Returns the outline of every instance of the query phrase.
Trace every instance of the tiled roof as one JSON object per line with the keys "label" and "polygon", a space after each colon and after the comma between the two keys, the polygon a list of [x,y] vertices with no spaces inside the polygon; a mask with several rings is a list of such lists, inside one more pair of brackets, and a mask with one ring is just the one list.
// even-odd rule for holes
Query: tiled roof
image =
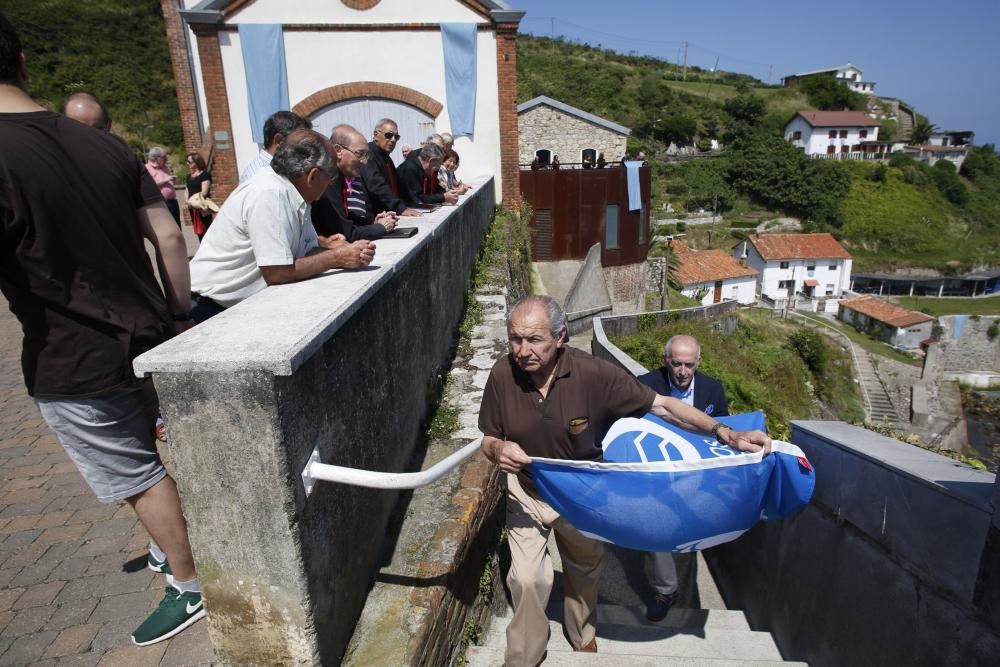
{"label": "tiled roof", "polygon": [[861,111],[799,111],[798,115],[802,117],[813,127],[877,127],[880,123]]}
{"label": "tiled roof", "polygon": [[933,318],[923,313],[912,311],[870,295],[866,295],[840,301],[840,305],[865,315],[873,319],[897,328],[906,328],[933,320]]}
{"label": "tiled roof", "polygon": [[830,233],[813,233],[811,234],[775,234],[753,235],[746,238],[756,249],[765,261],[776,260],[833,258],[850,259],[850,255]]}
{"label": "tiled roof", "polygon": [[671,243],[678,260],[677,277],[683,285],[689,285],[748,276],[755,276],[760,273],[752,268],[743,266],[734,258],[724,251],[718,249],[697,251],[691,250],[682,242],[676,240]]}

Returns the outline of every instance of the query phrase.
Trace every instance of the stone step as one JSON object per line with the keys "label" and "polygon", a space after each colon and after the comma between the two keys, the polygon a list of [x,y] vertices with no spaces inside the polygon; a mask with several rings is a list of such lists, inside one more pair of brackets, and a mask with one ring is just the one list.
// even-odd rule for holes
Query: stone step
{"label": "stone step", "polygon": [[[782,657],[769,633],[706,627],[681,628],[611,624],[599,624],[597,630],[598,648],[601,653],[612,655],[667,656],[676,657],[781,661]],[[564,636],[561,624],[550,620],[551,635],[547,649],[550,655],[561,652],[572,653],[572,648]],[[481,645],[502,650],[506,644],[506,623],[494,623]]]}
{"label": "stone step", "polygon": [[[544,667],[738,667],[809,667],[803,662],[785,662],[778,660],[752,660],[744,658],[727,659],[723,658],[700,658],[694,657],[633,654],[624,655],[604,653],[604,645],[599,641],[599,653],[594,654],[550,652],[543,663]],[[502,648],[472,646],[468,649],[466,667],[500,667],[504,660],[504,652]]]}
{"label": "stone step", "polygon": [[[738,610],[672,608],[664,619],[656,623],[647,620],[645,616],[646,610],[645,606],[626,606],[606,604],[599,604],[597,608],[597,620],[599,627],[606,624],[623,625],[634,625],[651,627],[692,629],[699,628],[711,628],[752,631],[743,612]],[[504,616],[494,617],[491,627],[503,633],[514,612],[509,606]]]}

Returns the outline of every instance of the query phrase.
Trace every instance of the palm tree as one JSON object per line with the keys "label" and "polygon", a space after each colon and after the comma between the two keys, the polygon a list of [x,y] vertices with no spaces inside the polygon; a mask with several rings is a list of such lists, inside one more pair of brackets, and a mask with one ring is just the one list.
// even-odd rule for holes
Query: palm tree
{"label": "palm tree", "polygon": [[931,135],[937,131],[937,127],[929,122],[927,118],[917,118],[912,127],[909,145],[922,145],[927,143],[930,139]]}

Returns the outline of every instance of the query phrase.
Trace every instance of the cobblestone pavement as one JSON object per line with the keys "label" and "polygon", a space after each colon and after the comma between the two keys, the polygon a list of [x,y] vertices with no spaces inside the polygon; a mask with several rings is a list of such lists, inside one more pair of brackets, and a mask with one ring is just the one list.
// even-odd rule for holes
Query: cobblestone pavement
{"label": "cobblestone pavement", "polygon": [[148,537],[128,503],[102,504],[97,501],[25,392],[20,366],[21,328],[0,296],[0,665],[52,665],[141,667],[147,665],[177,666],[210,664],[214,660],[206,621],[201,621],[170,640],[144,648],[131,645],[130,634],[162,598],[165,578],[144,568]]}

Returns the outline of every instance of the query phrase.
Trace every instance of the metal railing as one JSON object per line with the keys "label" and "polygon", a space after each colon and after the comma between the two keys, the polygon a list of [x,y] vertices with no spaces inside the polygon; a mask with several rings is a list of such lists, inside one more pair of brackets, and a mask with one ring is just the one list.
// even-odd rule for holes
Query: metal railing
{"label": "metal railing", "polygon": [[467,444],[462,448],[425,470],[409,473],[372,471],[321,463],[318,447],[314,449],[301,474],[307,498],[311,493],[317,481],[327,481],[370,488],[399,490],[416,488],[428,485],[436,481],[479,451],[482,439],[480,438]]}

